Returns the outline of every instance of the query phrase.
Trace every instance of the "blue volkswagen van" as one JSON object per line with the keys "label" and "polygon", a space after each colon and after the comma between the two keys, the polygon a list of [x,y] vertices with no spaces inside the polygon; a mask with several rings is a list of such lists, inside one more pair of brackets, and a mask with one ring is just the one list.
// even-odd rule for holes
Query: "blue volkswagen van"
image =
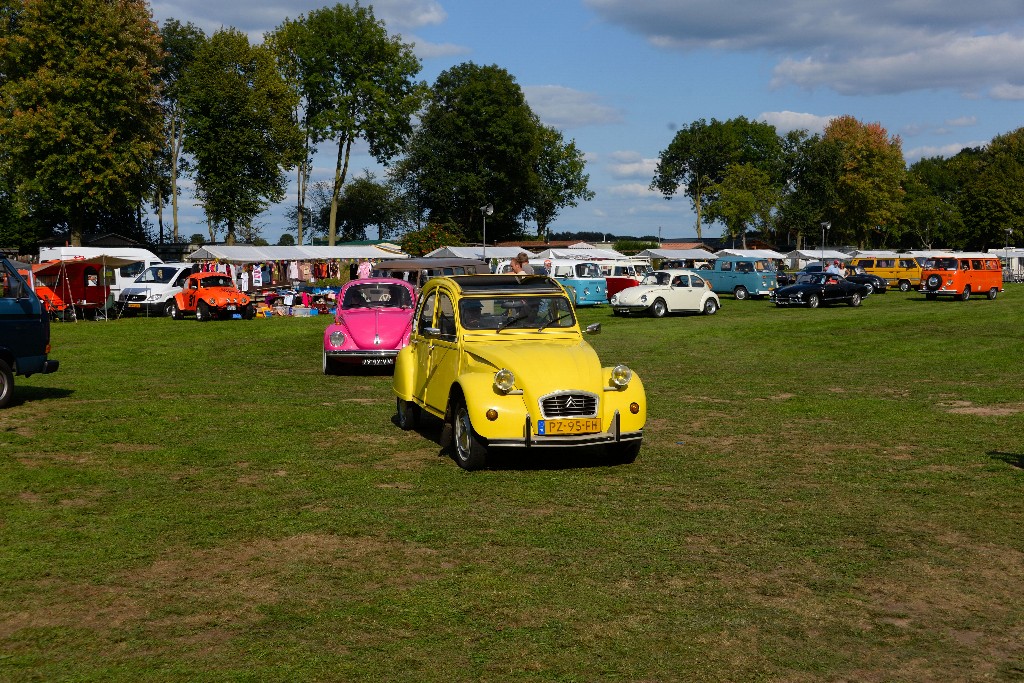
{"label": "blue volkswagen van", "polygon": [[736,300],[743,300],[749,297],[760,298],[767,296],[778,286],[775,264],[769,259],[730,255],[724,255],[716,259],[710,271],[701,271],[701,275],[710,282],[713,291],[720,294],[725,293],[733,294]]}
{"label": "blue volkswagen van", "polygon": [[50,323],[48,314],[34,291],[20,274],[13,263],[0,256],[0,408],[6,407],[12,399],[15,375],[27,376],[38,373],[45,374],[58,371],[59,361],[47,359],[50,348]]}

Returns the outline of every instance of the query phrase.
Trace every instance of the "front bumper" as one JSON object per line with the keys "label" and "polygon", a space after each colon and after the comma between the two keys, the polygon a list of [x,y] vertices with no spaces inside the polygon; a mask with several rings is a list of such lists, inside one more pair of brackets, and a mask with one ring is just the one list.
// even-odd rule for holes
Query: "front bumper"
{"label": "front bumper", "polygon": [[393,366],[398,353],[398,349],[378,350],[337,350],[325,349],[326,356],[333,361],[344,364],[368,366]]}
{"label": "front bumper", "polygon": [[804,298],[796,296],[780,297],[772,295],[770,297],[770,302],[780,306],[808,306],[807,302]]}
{"label": "front bumper", "polygon": [[606,444],[638,441],[642,440],[643,431],[621,432],[619,428],[620,422],[618,410],[616,411],[609,429],[603,432],[597,433],[557,436],[546,436],[536,434],[532,419],[527,415],[523,430],[523,437],[515,439],[488,439],[488,445],[498,447],[522,447],[526,448],[537,447],[582,447]]}

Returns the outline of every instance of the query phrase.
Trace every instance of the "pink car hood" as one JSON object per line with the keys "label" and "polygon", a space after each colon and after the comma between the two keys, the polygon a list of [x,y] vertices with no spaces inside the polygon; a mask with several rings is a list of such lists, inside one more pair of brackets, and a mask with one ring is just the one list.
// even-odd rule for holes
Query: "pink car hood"
{"label": "pink car hood", "polygon": [[[348,337],[345,346],[348,347],[351,340],[353,347],[364,349],[398,349],[403,346],[409,330],[413,315],[415,309],[377,308],[375,309],[351,309],[343,311],[340,317],[340,322],[346,330]],[[374,342],[379,339],[379,344]]]}

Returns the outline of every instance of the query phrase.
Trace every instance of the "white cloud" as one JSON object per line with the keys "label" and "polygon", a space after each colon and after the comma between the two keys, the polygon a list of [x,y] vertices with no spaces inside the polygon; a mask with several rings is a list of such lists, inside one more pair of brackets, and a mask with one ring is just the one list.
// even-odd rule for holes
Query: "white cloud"
{"label": "white cloud", "polygon": [[763,112],[756,118],[774,126],[780,135],[796,130],[806,130],[813,134],[822,134],[825,128],[834,116],[830,115],[824,116],[806,113],[787,111]]}
{"label": "white cloud", "polygon": [[649,180],[654,176],[658,160],[654,158],[645,158],[638,153],[629,151],[621,151],[611,154],[611,160],[605,164],[611,177],[618,179],[641,178]]}
{"label": "white cloud", "polygon": [[1000,84],[1024,82],[1024,5],[1017,0],[979,0],[969,3],[941,3],[930,0],[830,0],[824,3],[819,0],[732,0],[727,11],[722,11],[720,0],[584,0],[601,18],[645,36],[651,44],[667,49],[684,50],[710,49],[775,55],[778,59],[772,84],[777,87],[795,85],[806,89],[831,88],[844,95],[896,93],[925,89],[953,89],[964,93],[994,85],[993,97],[1024,98],[1015,87]]}
{"label": "white cloud", "polygon": [[994,99],[1003,100],[1024,100],[1024,86],[1007,83],[1002,83],[995,86],[991,89],[990,93]]}
{"label": "white cloud", "polygon": [[977,125],[977,116],[969,116],[965,115],[954,119],[947,119],[945,122],[946,125],[952,127],[967,127]]}
{"label": "white cloud", "polygon": [[561,129],[591,125],[600,125],[620,123],[624,117],[620,111],[601,103],[596,95],[557,85],[542,85],[538,86],[523,86],[523,91],[532,109],[545,124]]}
{"label": "white cloud", "polygon": [[607,188],[607,192],[612,195],[619,197],[634,198],[642,198],[661,197],[660,193],[650,190],[648,184],[634,183],[627,183],[625,184],[615,185]]}
{"label": "white cloud", "polygon": [[944,145],[927,145],[905,150],[904,157],[908,163],[912,163],[926,157],[934,157],[938,156],[948,158],[954,156],[966,148],[981,147],[988,145],[988,141],[981,142],[975,141],[976,142],[958,143],[951,143]]}

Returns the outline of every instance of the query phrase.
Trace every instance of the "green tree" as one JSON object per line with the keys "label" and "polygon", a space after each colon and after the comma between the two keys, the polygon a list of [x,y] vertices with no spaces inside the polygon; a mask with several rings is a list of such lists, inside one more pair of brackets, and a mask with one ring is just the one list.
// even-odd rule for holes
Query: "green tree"
{"label": "green tree", "polygon": [[403,237],[401,245],[403,251],[414,256],[421,256],[444,246],[456,246],[464,244],[460,230],[457,226],[436,224],[430,224],[423,229],[407,232]]}
{"label": "green tree", "polygon": [[373,174],[366,170],[362,176],[354,178],[344,189],[337,215],[341,241],[367,240],[367,230],[372,227],[377,229],[378,239],[387,239],[397,232],[403,221],[404,204],[393,185],[378,182]]}
{"label": "green tree", "polygon": [[923,158],[909,168],[905,182],[905,210],[903,219],[906,229],[900,246],[907,248],[919,248],[930,249],[942,246],[963,245],[966,241],[966,226],[956,202],[961,190],[956,176],[955,164],[939,157]]}
{"label": "green tree", "polygon": [[178,208],[178,173],[183,169],[181,156],[183,140],[182,119],[180,103],[181,82],[184,74],[194,61],[198,51],[207,40],[202,30],[190,23],[182,24],[174,19],[169,19],[160,27],[164,51],[160,76],[164,124],[163,147],[161,154],[162,166],[159,172],[154,204],[157,209],[162,231],[162,209],[169,195],[172,208],[172,242],[177,242],[179,235]]}
{"label": "green tree", "polygon": [[508,72],[498,67],[463,63],[443,72],[434,83],[431,100],[396,172],[399,182],[414,190],[416,203],[426,211],[431,222],[456,225],[466,238],[480,241],[482,237],[481,207],[492,203],[495,213],[487,218],[488,239],[493,242],[519,235],[522,231],[521,222],[537,196],[538,182],[536,170],[540,147],[539,124],[519,86]]}
{"label": "green tree", "polygon": [[594,193],[588,188],[589,176],[585,172],[585,158],[583,152],[576,147],[574,139],[566,143],[560,131],[550,126],[539,126],[540,149],[535,168],[537,179],[536,193],[527,210],[526,215],[537,223],[538,237],[548,240],[549,226],[561,209],[570,206],[577,206],[580,200],[588,201],[594,198]]}
{"label": "green tree", "polygon": [[684,194],[689,197],[697,217],[696,234],[701,239],[705,205],[716,200],[716,188],[724,180],[726,171],[733,164],[749,164],[767,173],[772,183],[781,186],[784,181],[785,171],[782,143],[774,127],[767,123],[750,121],[743,116],[722,122],[713,118],[709,124],[703,118],[678,131],[667,148],[660,153],[659,160],[650,189],[660,191],[668,201],[684,186]]}
{"label": "green tree", "polygon": [[769,174],[750,164],[732,164],[727,168],[723,180],[708,189],[715,199],[707,205],[707,214],[710,220],[721,220],[726,227],[727,233],[734,239],[740,236],[742,248],[746,249],[746,237],[749,226],[760,227],[763,233],[769,232],[773,214],[779,199],[778,189],[772,184]]}
{"label": "green tree", "polygon": [[352,145],[359,139],[365,140],[373,157],[383,164],[397,155],[412,132],[411,118],[421,106],[426,93],[425,84],[413,80],[422,67],[411,45],[388,35],[384,24],[375,18],[371,7],[362,7],[357,0],[352,6],[340,4],[314,11],[294,21],[287,21],[274,32],[270,43],[279,46],[278,52],[305,105],[299,117],[307,134],[307,158],[313,144],[336,139],[338,148],[328,229],[328,244],[335,244],[339,198],[348,172]]}
{"label": "green tree", "polygon": [[[1014,243],[1014,237],[1024,235],[1024,127],[1011,132],[995,136],[975,159],[976,172],[971,175],[960,173],[966,187],[961,202],[961,212],[969,221],[969,238],[965,246],[974,249],[1004,246],[1007,242]],[[960,158],[961,164],[969,167],[968,158]]]}
{"label": "green tree", "polygon": [[796,237],[796,247],[803,248],[806,236],[820,236],[821,225],[831,214],[831,209],[838,200],[837,187],[841,164],[841,152],[837,145],[819,135],[808,136],[805,132],[801,131],[786,135],[784,144],[788,176],[783,191],[776,220],[778,234],[787,234],[786,243],[792,243],[792,235]]}
{"label": "green tree", "polygon": [[0,87],[0,139],[3,145],[1,166],[14,175],[12,185],[24,211],[46,217],[52,226],[67,229],[71,244],[80,245],[83,232],[117,221],[137,223],[138,210],[149,189],[152,163],[160,143],[160,111],[157,101],[157,70],[160,60],[160,38],[145,0],[35,0],[18,3],[5,2],[0,19],[2,83]]}
{"label": "green tree", "polygon": [[861,249],[884,245],[888,239],[899,240],[900,220],[903,209],[903,184],[906,168],[899,136],[889,137],[887,131],[878,123],[863,123],[851,116],[841,116],[831,120],[825,130],[824,139],[834,143],[839,149],[842,164],[836,187],[837,200],[831,209],[830,218],[834,243],[849,239]]}
{"label": "green tree", "polygon": [[284,82],[268,49],[251,45],[244,34],[234,29],[225,29],[217,32],[200,47],[191,66],[185,73],[181,84],[180,103],[183,116],[184,149],[195,161],[196,194],[203,204],[211,226],[224,222],[226,226],[226,243],[234,243],[236,226],[248,224],[271,203],[283,199],[287,184],[284,170],[292,166],[300,154],[301,138],[292,118],[295,94]]}

